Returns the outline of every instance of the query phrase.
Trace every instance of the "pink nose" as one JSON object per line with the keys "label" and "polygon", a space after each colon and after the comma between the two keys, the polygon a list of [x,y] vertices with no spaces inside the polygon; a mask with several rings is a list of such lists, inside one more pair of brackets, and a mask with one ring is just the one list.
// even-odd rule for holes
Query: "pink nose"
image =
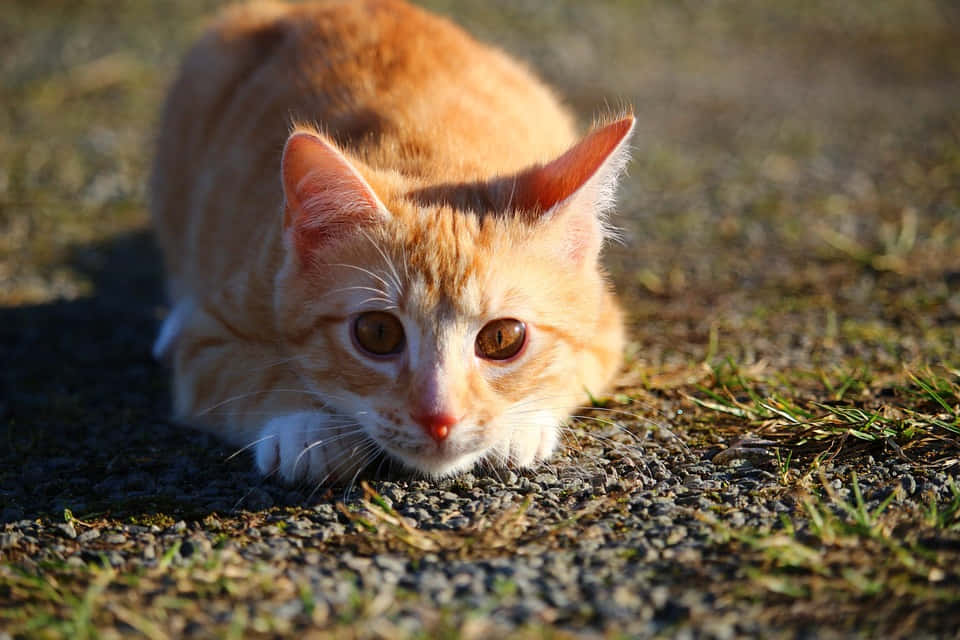
{"label": "pink nose", "polygon": [[411,418],[424,429],[429,436],[439,444],[447,438],[450,432],[450,428],[458,422],[457,418],[450,414],[444,413],[430,413],[432,414],[411,415]]}

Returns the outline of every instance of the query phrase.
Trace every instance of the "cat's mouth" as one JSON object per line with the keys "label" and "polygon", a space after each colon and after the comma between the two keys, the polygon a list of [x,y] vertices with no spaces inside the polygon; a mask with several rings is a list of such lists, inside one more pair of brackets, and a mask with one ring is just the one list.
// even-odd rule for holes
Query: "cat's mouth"
{"label": "cat's mouth", "polygon": [[485,454],[485,450],[465,451],[447,442],[431,443],[423,447],[415,448],[401,448],[394,445],[380,444],[388,455],[410,469],[436,477],[448,476],[465,471],[473,467]]}

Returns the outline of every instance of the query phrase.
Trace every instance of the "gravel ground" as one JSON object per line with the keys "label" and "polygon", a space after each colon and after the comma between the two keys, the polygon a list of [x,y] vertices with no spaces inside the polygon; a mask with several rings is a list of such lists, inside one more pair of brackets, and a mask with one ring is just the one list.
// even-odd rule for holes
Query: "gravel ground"
{"label": "gravel ground", "polygon": [[563,454],[534,471],[485,470],[440,482],[393,475],[388,464],[376,465],[349,487],[285,487],[252,473],[250,455],[168,422],[168,373],[149,359],[149,344],[162,312],[159,265],[145,222],[143,185],[157,105],[176,61],[213,2],[14,1],[0,24],[0,528],[0,638],[145,636],[486,637],[960,637],[960,111],[960,13],[948,2],[805,3],[431,2],[475,32],[532,61],[588,119],[621,96],[641,114],[634,160],[619,215],[629,242],[608,252],[609,264],[627,306],[634,338],[616,393],[584,409],[566,432]]}

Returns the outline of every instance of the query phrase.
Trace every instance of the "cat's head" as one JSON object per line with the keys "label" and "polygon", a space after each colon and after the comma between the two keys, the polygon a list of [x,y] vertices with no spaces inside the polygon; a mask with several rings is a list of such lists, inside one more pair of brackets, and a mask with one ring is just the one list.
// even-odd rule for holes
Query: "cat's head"
{"label": "cat's head", "polygon": [[307,385],[325,397],[331,411],[356,424],[393,458],[430,475],[444,475],[469,468],[480,461],[526,465],[549,456],[556,447],[560,423],[598,387],[606,384],[618,365],[622,338],[620,320],[598,260],[606,229],[604,216],[627,156],[627,142],[635,120],[629,116],[596,129],[558,159],[485,184],[434,186],[412,185],[402,176],[373,170],[345,154],[316,132],[299,128],[288,138],[283,157],[285,263],[277,282],[276,314],[283,339]]}

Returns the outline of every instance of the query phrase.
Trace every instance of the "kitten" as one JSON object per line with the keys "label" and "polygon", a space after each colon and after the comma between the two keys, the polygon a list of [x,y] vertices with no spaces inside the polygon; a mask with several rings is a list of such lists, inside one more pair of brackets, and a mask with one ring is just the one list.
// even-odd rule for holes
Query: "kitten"
{"label": "kitten", "polygon": [[165,259],[172,310],[159,333],[154,354],[172,362],[175,416],[254,450],[257,467],[291,482],[335,482],[349,478],[382,453],[432,477],[463,471],[481,462],[525,466],[549,457],[557,445],[559,425],[588,394],[601,392],[619,367],[623,335],[621,315],[597,258],[608,230],[605,222],[635,120],[629,115],[598,128],[577,143],[571,116],[548,89],[521,65],[441,18],[397,0],[337,0],[295,5],[271,3],[236,7],[224,13],[187,56],[165,106],[151,187],[153,223]]}

